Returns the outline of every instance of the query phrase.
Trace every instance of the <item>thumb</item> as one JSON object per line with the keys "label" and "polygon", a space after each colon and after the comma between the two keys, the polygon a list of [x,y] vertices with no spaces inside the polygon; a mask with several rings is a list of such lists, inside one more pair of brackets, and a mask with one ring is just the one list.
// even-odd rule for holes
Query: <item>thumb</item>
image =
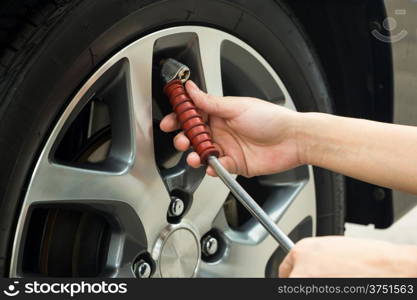
{"label": "thumb", "polygon": [[197,107],[201,110],[205,112],[210,115],[214,115],[223,118],[229,118],[233,117],[236,113],[236,109],[234,109],[230,102],[223,97],[219,97],[208,94],[199,89],[197,85],[193,81],[189,80],[186,83],[186,89],[189,95]]}

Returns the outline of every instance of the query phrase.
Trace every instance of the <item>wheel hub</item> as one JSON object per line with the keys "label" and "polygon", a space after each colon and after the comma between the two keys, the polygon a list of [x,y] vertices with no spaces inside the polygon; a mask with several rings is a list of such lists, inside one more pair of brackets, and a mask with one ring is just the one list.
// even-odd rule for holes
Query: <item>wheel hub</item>
{"label": "wheel hub", "polygon": [[179,227],[174,229],[169,229],[161,234],[161,236],[155,247],[155,251],[158,257],[160,277],[194,277],[200,261],[200,247],[199,240],[195,232],[190,227]]}

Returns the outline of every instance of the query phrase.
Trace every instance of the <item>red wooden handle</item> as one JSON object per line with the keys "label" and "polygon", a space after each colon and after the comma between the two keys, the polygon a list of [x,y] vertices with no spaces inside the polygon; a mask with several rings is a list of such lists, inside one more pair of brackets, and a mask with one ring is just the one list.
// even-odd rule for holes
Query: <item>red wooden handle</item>
{"label": "red wooden handle", "polygon": [[180,80],[173,80],[166,84],[164,88],[164,92],[168,97],[173,109],[177,116],[178,121],[179,121],[184,132],[190,141],[193,148],[199,154],[202,164],[207,164],[207,160],[209,156],[219,157],[219,152],[214,145],[209,131],[194,103],[189,96]]}

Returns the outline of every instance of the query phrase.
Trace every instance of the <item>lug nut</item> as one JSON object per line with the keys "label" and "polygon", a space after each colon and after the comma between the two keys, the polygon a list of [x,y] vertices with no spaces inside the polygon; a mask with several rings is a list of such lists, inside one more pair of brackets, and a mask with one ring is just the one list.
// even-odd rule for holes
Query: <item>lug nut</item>
{"label": "lug nut", "polygon": [[143,260],[139,260],[138,262],[134,264],[134,273],[137,278],[148,278],[151,276],[152,270],[151,265],[147,262]]}
{"label": "lug nut", "polygon": [[207,256],[212,256],[216,254],[218,250],[219,246],[219,244],[218,240],[214,237],[210,235],[207,235],[202,241],[202,249],[203,253]]}
{"label": "lug nut", "polygon": [[177,197],[173,197],[171,202],[169,210],[169,214],[172,216],[177,217],[181,216],[183,213],[185,208],[185,204],[184,203],[181,199]]}

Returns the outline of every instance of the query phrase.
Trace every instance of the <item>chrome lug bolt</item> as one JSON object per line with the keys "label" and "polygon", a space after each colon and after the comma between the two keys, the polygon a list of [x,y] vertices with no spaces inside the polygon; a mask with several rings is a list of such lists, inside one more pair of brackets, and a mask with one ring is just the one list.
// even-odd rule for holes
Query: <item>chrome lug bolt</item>
{"label": "chrome lug bolt", "polygon": [[202,249],[203,253],[207,256],[212,256],[216,254],[218,250],[219,246],[219,244],[218,240],[214,237],[210,235],[209,235],[205,237],[202,242]]}
{"label": "chrome lug bolt", "polygon": [[134,264],[134,272],[136,277],[139,278],[148,278],[151,276],[152,270],[151,265],[147,262],[143,260],[141,260]]}
{"label": "chrome lug bolt", "polygon": [[183,201],[179,198],[175,197],[173,197],[171,202],[169,210],[169,214],[174,217],[178,217],[182,215],[185,209],[185,205]]}

